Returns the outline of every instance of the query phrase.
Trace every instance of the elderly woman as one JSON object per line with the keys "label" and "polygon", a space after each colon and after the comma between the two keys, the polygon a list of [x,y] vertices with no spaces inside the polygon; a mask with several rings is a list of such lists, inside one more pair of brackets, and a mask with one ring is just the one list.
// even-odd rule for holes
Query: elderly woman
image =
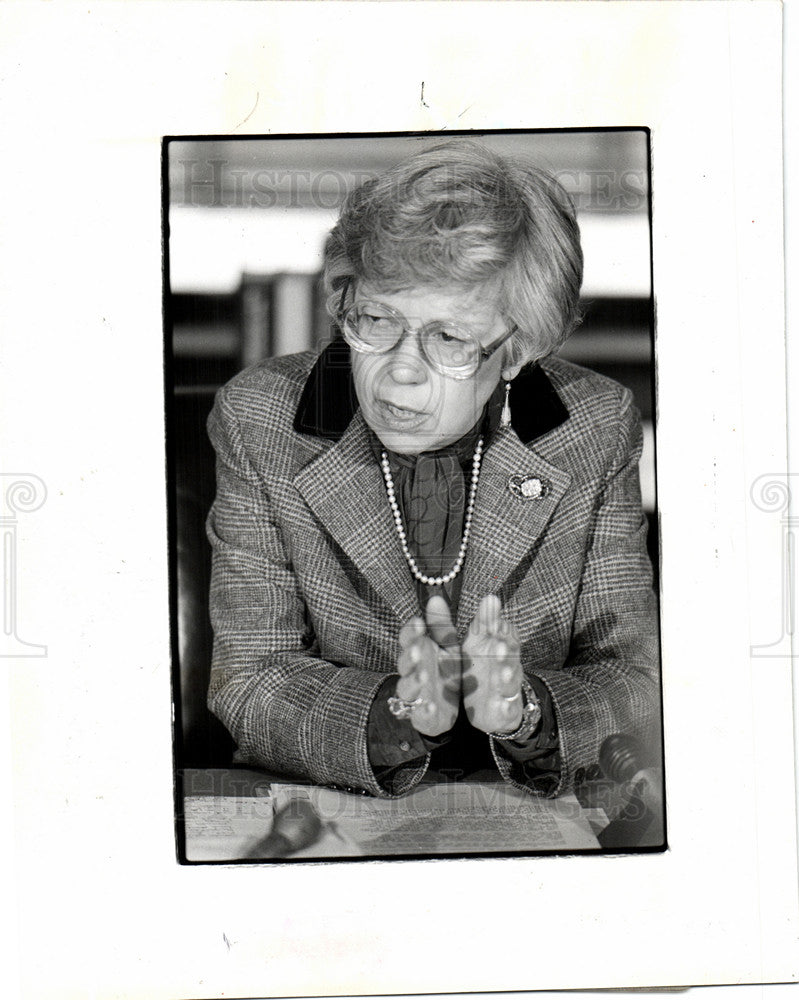
{"label": "elderly woman", "polygon": [[596,763],[602,741],[612,733],[645,734],[657,727],[659,700],[655,606],[639,490],[640,424],[630,393],[606,378],[552,356],[577,323],[582,258],[574,207],[552,176],[511,163],[472,143],[454,141],[419,153],[349,194],[326,246],[325,282],[340,335],[322,351],[267,360],[243,372],[220,391],[208,425],[217,454],[217,496],[208,521],[215,558],[210,602],[216,638],[209,704],[237,740],[238,759],[289,776],[384,796],[407,794],[430,768],[452,779],[490,766],[512,784],[538,794],[558,795]]}

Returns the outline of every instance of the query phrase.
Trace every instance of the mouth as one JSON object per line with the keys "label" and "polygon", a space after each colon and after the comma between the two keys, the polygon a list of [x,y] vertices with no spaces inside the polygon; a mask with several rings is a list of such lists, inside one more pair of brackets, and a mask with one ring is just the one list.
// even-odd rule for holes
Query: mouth
{"label": "mouth", "polygon": [[394,404],[384,399],[376,399],[376,407],[383,420],[392,425],[399,426],[407,426],[422,422],[426,418],[427,414],[423,412]]}

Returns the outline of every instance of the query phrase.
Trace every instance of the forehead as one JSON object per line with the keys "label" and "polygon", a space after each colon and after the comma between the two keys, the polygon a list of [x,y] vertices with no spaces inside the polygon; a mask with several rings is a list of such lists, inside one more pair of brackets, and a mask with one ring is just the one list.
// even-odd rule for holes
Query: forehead
{"label": "forehead", "polygon": [[410,320],[425,323],[435,319],[451,320],[465,326],[480,328],[493,325],[501,318],[496,290],[486,285],[467,287],[455,286],[447,287],[423,286],[392,292],[381,291],[380,286],[361,280],[357,286],[356,295],[359,300],[370,299],[389,306]]}

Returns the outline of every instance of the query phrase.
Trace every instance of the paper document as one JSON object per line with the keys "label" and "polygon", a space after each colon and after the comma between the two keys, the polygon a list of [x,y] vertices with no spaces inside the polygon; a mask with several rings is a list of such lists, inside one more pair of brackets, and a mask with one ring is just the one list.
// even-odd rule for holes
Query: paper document
{"label": "paper document", "polygon": [[272,783],[268,795],[188,795],[185,800],[186,857],[191,861],[230,861],[248,858],[269,833],[275,813],[296,798],[308,799],[322,822],[321,834],[312,845],[291,855],[291,859],[411,855],[426,856],[455,854],[585,850],[599,847],[586,813],[571,793],[553,800],[532,796],[501,782],[455,782],[422,786],[400,799],[380,799],[315,786]]}
{"label": "paper document", "polygon": [[[187,860],[196,862],[211,861],[231,861],[249,859],[251,854],[271,831],[275,810],[288,801],[286,796],[205,796],[187,796],[184,802],[184,817]],[[295,853],[292,857],[337,857],[356,856],[362,853],[357,844],[348,839],[331,824],[325,824],[320,837],[307,851]],[[300,789],[299,794],[306,798],[308,789]]]}
{"label": "paper document", "polygon": [[201,796],[187,796],[184,801],[184,817],[186,841],[186,858],[191,861],[235,860],[244,857],[255,843],[271,830],[274,808],[274,801],[271,796],[248,797],[216,796]]}
{"label": "paper document", "polygon": [[347,794],[324,788],[309,789],[310,800],[324,822],[334,825],[341,835],[357,843],[365,855],[418,855],[544,851],[595,848],[599,845],[575,797],[567,795],[554,800],[532,796],[503,783],[473,783],[463,782],[421,787],[401,799],[385,800]]}

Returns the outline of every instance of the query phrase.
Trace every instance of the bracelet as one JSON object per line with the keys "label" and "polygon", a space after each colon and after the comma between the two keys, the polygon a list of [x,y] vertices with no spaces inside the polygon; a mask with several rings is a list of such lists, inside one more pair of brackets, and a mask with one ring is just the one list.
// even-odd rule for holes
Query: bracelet
{"label": "bracelet", "polygon": [[514,741],[523,742],[530,738],[536,730],[541,720],[542,714],[541,707],[534,690],[527,681],[523,679],[522,684],[525,700],[521,722],[517,729],[510,733],[491,732],[490,736],[500,741]]}

